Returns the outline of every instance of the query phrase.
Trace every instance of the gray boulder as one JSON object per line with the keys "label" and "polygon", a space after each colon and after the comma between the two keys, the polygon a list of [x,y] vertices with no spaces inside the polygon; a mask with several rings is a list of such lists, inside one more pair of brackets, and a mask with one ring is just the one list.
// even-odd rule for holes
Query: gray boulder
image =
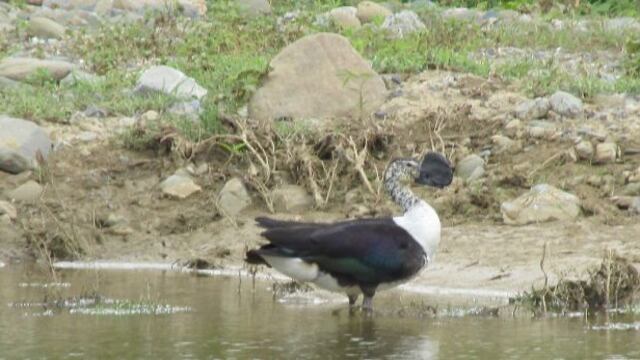
{"label": "gray boulder", "polygon": [[552,109],[557,113],[564,116],[571,117],[575,117],[581,114],[583,110],[583,104],[581,100],[571,94],[561,91],[556,91],[549,99],[549,101]]}
{"label": "gray boulder", "polygon": [[220,211],[227,216],[234,216],[238,214],[243,210],[252,204],[252,200],[242,180],[238,178],[232,178],[231,180],[227,181],[218,194],[217,205]]}
{"label": "gray boulder", "polygon": [[524,120],[538,119],[546,116],[551,108],[551,105],[549,100],[545,98],[538,98],[531,100],[526,100],[522,102],[517,106],[515,110],[515,114],[519,119]]}
{"label": "gray boulder", "polygon": [[270,14],[272,10],[269,1],[265,0],[236,0],[236,3],[243,14],[253,17],[268,14]]}
{"label": "gray boulder", "polygon": [[381,27],[389,31],[393,38],[401,38],[407,35],[426,28],[424,24],[414,12],[409,10],[405,10],[386,17],[384,22]]}
{"label": "gray boulder", "polygon": [[138,81],[134,91],[142,94],[152,92],[161,92],[169,95],[173,95],[179,98],[194,98],[201,99],[207,94],[207,90],[196,83],[194,79],[187,76],[179,70],[166,66],[154,66],[144,71]]}
{"label": "gray boulder", "polygon": [[466,181],[471,181],[479,178],[483,175],[485,171],[484,166],[485,162],[484,162],[483,158],[475,154],[473,154],[466,157],[459,162],[456,166],[456,175]]}
{"label": "gray boulder", "polygon": [[287,46],[270,62],[271,70],[264,84],[254,94],[249,104],[249,117],[260,120],[264,119],[271,120],[281,118],[305,119],[350,118],[361,116],[367,116],[376,110],[385,100],[387,92],[383,80],[353,48],[347,39],[337,34],[319,33],[307,36]]}
{"label": "gray boulder", "polygon": [[512,201],[508,202],[504,202],[501,206],[501,210],[504,223],[512,225],[524,225],[532,223],[538,223],[557,220],[567,221],[568,220],[575,220],[580,214],[581,207],[579,198],[572,194],[565,192],[547,184],[539,184],[531,188],[529,192],[524,194]]}
{"label": "gray boulder", "polygon": [[47,133],[40,127],[32,122],[25,120],[8,117],[0,115],[0,150],[0,170],[15,174],[37,167],[36,155],[39,152],[45,160],[51,149],[51,141]]}

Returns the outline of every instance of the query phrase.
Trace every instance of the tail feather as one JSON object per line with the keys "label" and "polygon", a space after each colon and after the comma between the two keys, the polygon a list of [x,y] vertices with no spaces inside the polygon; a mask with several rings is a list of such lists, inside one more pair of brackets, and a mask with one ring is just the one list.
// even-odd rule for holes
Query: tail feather
{"label": "tail feather", "polygon": [[266,229],[281,228],[300,226],[305,226],[318,225],[317,223],[309,222],[301,222],[286,220],[279,220],[266,217],[256,217],[255,220],[259,226]]}

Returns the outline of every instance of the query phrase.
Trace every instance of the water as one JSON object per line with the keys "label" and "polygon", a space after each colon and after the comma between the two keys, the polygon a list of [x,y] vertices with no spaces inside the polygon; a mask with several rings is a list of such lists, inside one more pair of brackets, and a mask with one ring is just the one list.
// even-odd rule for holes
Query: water
{"label": "water", "polygon": [[[357,358],[384,359],[640,359],[640,317],[632,315],[611,315],[607,321],[602,316],[585,321],[583,317],[542,319],[477,317],[433,317],[399,316],[388,308],[398,307],[395,293],[379,298],[377,314],[371,318],[358,315],[350,316],[344,302],[328,301],[326,297],[304,296],[287,301],[275,300],[268,282],[258,281],[254,287],[248,278],[198,276],[172,271],[63,270],[55,283],[39,269],[7,267],[0,270],[0,359],[88,359],[107,358],[130,359],[329,359]],[[97,305],[92,302],[96,293],[102,295]],[[76,298],[85,294],[83,302]],[[66,298],[68,302],[53,303]]]}

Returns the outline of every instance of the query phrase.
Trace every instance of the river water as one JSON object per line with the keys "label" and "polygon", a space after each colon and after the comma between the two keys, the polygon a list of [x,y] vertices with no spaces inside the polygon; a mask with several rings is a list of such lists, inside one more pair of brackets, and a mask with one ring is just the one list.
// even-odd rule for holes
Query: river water
{"label": "river water", "polygon": [[[346,358],[365,359],[640,359],[640,316],[630,313],[592,316],[586,319],[582,316],[546,318],[471,316],[420,316],[387,310],[398,306],[393,292],[374,302],[377,312],[371,317],[348,313],[345,301],[327,301],[330,297],[304,295],[282,298],[274,295],[270,282],[232,276],[201,276],[175,271],[60,270],[54,280],[44,269],[22,266],[7,266],[0,269],[0,359],[341,359]],[[440,300],[427,298],[423,301],[436,303]]]}

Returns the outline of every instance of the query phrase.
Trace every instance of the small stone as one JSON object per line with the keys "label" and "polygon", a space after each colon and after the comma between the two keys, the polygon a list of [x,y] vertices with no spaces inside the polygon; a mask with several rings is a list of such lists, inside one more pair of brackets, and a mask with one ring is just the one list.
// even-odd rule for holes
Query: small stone
{"label": "small stone", "polygon": [[590,160],[592,157],[594,152],[594,148],[591,142],[590,141],[582,140],[575,146],[575,150],[577,155],[579,159],[584,160]]}
{"label": "small stone", "polygon": [[505,126],[505,131],[508,136],[520,138],[523,134],[523,125],[521,120],[517,119],[511,119]]}
{"label": "small stone", "polygon": [[636,170],[630,173],[627,179],[627,181],[632,183],[635,182],[640,182],[640,168],[639,166]]}
{"label": "small stone", "polygon": [[393,14],[390,10],[383,6],[379,4],[372,1],[361,1],[357,6],[357,16],[362,23],[366,23],[374,21],[376,19],[384,20],[388,16]]}
{"label": "small stone", "polygon": [[619,150],[618,146],[614,143],[608,142],[600,143],[596,145],[595,151],[594,162],[602,164],[603,163],[607,163],[614,162],[618,158]]}
{"label": "small stone", "polygon": [[441,15],[443,19],[451,19],[459,21],[471,21],[480,18],[481,14],[475,10],[471,10],[467,8],[451,8],[444,11]]}
{"label": "small stone", "polygon": [[203,112],[203,109],[199,100],[193,100],[191,101],[180,102],[172,105],[169,109],[169,113],[185,118],[189,120],[194,123],[200,123],[200,116]]}
{"label": "small stone", "polygon": [[494,145],[493,149],[492,149],[495,154],[507,153],[514,154],[522,150],[522,142],[513,140],[508,137],[501,135],[493,135],[492,138],[492,142]]}
{"label": "small stone", "polygon": [[6,201],[1,201],[0,199],[0,216],[5,215],[11,220],[15,220],[17,217],[17,211],[14,206],[10,203]]}
{"label": "small stone", "polygon": [[168,95],[174,95],[180,98],[189,98],[194,97],[198,99],[202,98],[207,94],[207,90],[196,83],[194,79],[187,76],[180,71],[167,66],[153,66],[145,71],[141,76],[134,91],[142,94],[155,91],[162,92]]}
{"label": "small stone", "polygon": [[252,17],[254,17],[269,14],[272,12],[271,6],[268,0],[235,0],[242,14]]}
{"label": "small stone", "polygon": [[37,153],[41,154],[45,161],[51,149],[51,141],[48,134],[40,127],[34,123],[26,120],[7,117],[0,115],[0,150],[0,170],[15,174],[37,167]]}
{"label": "small stone", "polygon": [[75,85],[79,83],[96,84],[100,81],[100,77],[80,70],[73,70],[59,82],[64,85],[71,86]]}
{"label": "small stone", "polygon": [[238,214],[247,207],[251,205],[252,201],[250,196],[243,182],[238,178],[233,178],[227,182],[220,191],[218,195],[217,202],[218,207],[225,216],[234,216]]}
{"label": "small stone", "polygon": [[149,110],[141,115],[141,120],[145,121],[146,122],[156,122],[160,119],[160,115],[157,111],[153,110]]}
{"label": "small stone", "polygon": [[640,214],[640,195],[639,197],[635,197],[634,200],[629,209],[630,212],[634,214]]}
{"label": "small stone", "polygon": [[515,110],[515,114],[519,119],[526,120],[537,119],[545,117],[548,113],[551,107],[550,101],[546,98],[538,98],[531,100],[527,100],[521,103],[517,106]]}
{"label": "small stone", "polygon": [[581,100],[571,94],[561,91],[556,91],[549,99],[552,110],[559,114],[568,117],[575,117],[581,114],[583,110],[583,104]]}
{"label": "small stone", "polygon": [[392,38],[402,38],[406,35],[425,29],[425,25],[413,11],[405,10],[386,17],[381,27],[382,28],[390,32]]}
{"label": "small stone", "polygon": [[538,223],[557,220],[565,221],[570,220],[575,220],[580,214],[581,209],[580,200],[577,196],[560,190],[548,184],[537,184],[527,193],[510,202],[504,202],[501,206],[501,210],[505,224],[516,225],[524,225],[532,223]]}
{"label": "small stone", "polygon": [[177,198],[182,199],[186,198],[194,193],[201,191],[201,187],[196,184],[190,177],[183,174],[174,174],[165,179],[160,185],[161,190],[166,194]]}
{"label": "small stone", "polygon": [[21,185],[17,188],[11,191],[7,194],[10,199],[20,202],[29,203],[33,203],[37,201],[41,196],[43,191],[43,187],[39,184],[32,180],[30,180],[25,183]]}
{"label": "small stone", "polygon": [[555,124],[551,122],[539,120],[530,121],[527,125],[526,130],[527,135],[532,138],[552,140],[558,136],[558,130]]}
{"label": "small stone", "polygon": [[33,37],[37,37],[47,39],[53,38],[58,39],[62,39],[64,36],[66,31],[65,27],[52,20],[48,18],[42,17],[32,17],[27,26],[27,34]]}
{"label": "small stone", "polygon": [[308,210],[314,207],[314,202],[312,198],[303,187],[295,185],[284,185],[276,188],[272,191],[271,196],[273,201],[274,209],[279,212],[299,212]]}
{"label": "small stone", "polygon": [[456,175],[466,181],[471,181],[479,178],[485,173],[484,166],[485,162],[480,156],[473,154],[466,157],[459,162],[456,166]]}

